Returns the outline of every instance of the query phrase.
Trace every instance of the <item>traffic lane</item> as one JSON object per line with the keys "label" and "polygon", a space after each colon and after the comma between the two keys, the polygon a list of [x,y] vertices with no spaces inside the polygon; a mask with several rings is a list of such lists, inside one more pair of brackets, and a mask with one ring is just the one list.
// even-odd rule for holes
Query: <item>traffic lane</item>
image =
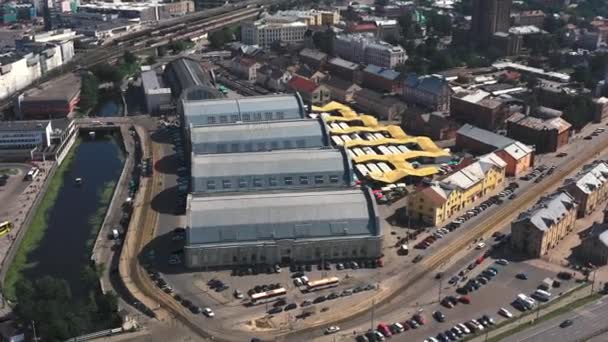
{"label": "traffic lane", "polygon": [[[608,315],[608,302],[605,298],[575,310],[575,313],[567,313],[544,322],[535,327],[513,335],[503,340],[506,342],[542,342],[546,341],[561,342],[579,341],[590,334],[608,327],[608,320],[605,319]],[[565,319],[569,319],[574,322],[570,327],[562,328],[559,326]]]}
{"label": "traffic lane", "polygon": [[[433,336],[452,327],[456,324],[481,317],[484,313],[499,321],[503,319],[497,312],[501,307],[505,307],[514,314],[520,313],[510,304],[519,293],[530,294],[534,291],[544,278],[555,276],[552,272],[540,269],[525,263],[512,263],[506,266],[497,265],[490,262],[486,262],[476,268],[474,272],[470,273],[469,278],[475,277],[483,270],[490,266],[497,268],[499,272],[497,276],[479,289],[468,294],[471,300],[471,304],[459,304],[451,309],[446,308],[439,304],[435,304],[425,309],[426,315],[431,322],[424,327],[412,331],[403,335],[403,340],[414,338],[422,340],[429,336]],[[446,315],[447,320],[443,323],[436,322],[429,316],[437,309]],[[455,291],[455,287],[451,287],[442,292],[442,298],[448,295],[459,296]],[[522,272],[528,274],[529,280],[522,280],[515,278],[516,274]],[[561,292],[573,284],[565,284],[560,288]],[[466,281],[458,284],[463,285]]]}

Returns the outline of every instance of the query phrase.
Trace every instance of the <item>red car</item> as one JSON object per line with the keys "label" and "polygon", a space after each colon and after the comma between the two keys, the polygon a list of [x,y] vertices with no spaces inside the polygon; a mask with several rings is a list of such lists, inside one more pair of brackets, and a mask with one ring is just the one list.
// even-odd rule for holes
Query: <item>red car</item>
{"label": "red car", "polygon": [[378,323],[377,330],[381,332],[385,337],[389,337],[392,336],[392,332],[391,334],[390,329],[387,324],[380,323],[379,325]]}
{"label": "red car", "polygon": [[471,300],[470,301],[470,297],[466,296],[460,296],[458,299],[459,302],[466,304],[470,304]]}
{"label": "red car", "polygon": [[412,318],[418,323],[421,325],[424,325],[426,321],[423,315],[421,314],[414,314]]}

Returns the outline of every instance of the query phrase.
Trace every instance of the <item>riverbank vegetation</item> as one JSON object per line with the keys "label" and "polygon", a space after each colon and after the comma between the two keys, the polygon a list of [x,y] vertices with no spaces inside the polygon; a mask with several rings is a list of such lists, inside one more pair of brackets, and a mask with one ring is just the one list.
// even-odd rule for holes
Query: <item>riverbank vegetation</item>
{"label": "riverbank vegetation", "polygon": [[35,266],[27,263],[27,257],[30,252],[37,248],[45,233],[48,227],[48,220],[61,188],[64,182],[66,173],[68,172],[74,159],[75,153],[78,148],[81,140],[78,138],[50,181],[41,201],[35,212],[29,227],[19,246],[14,258],[5,277],[3,292],[5,297],[10,300],[16,300],[16,284],[21,281],[23,273],[26,269]]}

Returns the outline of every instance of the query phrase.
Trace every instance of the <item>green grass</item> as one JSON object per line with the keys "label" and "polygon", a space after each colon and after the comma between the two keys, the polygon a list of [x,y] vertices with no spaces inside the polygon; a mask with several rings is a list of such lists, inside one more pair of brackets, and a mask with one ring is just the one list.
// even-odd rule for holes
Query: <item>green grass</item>
{"label": "green grass", "polygon": [[[487,340],[493,342],[498,342],[507,337],[525,330],[538,324],[556,317],[568,312],[570,312],[577,308],[597,300],[602,297],[602,294],[596,292],[571,303],[567,304],[540,316],[539,318],[531,322],[519,324],[519,325]],[[591,285],[585,285],[576,291],[587,289]],[[570,292],[561,299],[566,298],[577,291]],[[536,311],[532,311],[528,315],[536,315]],[[544,309],[550,309],[550,306]]]}
{"label": "green grass", "polygon": [[110,181],[105,183],[99,192],[98,199],[99,197],[99,206],[95,213],[89,220],[89,225],[91,229],[89,236],[86,242],[87,249],[89,253],[90,253],[99,232],[101,228],[107,211],[114,192],[117,181]]}
{"label": "green grass", "polygon": [[0,169],[0,175],[16,175],[19,173],[18,169],[14,168],[2,168],[4,169]]}
{"label": "green grass", "polygon": [[27,231],[20,244],[10,265],[5,278],[3,286],[3,290],[5,297],[11,300],[16,300],[15,288],[16,284],[21,280],[23,270],[33,267],[35,265],[27,263],[27,256],[32,250],[36,249],[43,238],[48,226],[48,218],[53,208],[65,179],[65,175],[69,170],[81,140],[77,139],[65,159],[52,178],[46,191],[34,215]]}

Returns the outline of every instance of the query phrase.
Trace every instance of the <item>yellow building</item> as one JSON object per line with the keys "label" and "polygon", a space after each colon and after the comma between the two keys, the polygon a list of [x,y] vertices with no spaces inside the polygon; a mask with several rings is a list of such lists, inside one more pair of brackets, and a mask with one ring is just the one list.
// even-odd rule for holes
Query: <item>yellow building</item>
{"label": "yellow building", "polygon": [[408,214],[413,218],[434,226],[440,226],[462,210],[470,207],[479,201],[486,199],[504,187],[505,179],[506,163],[494,153],[479,157],[477,161],[441,180],[430,185],[419,187],[416,192],[408,197]]}
{"label": "yellow building", "polygon": [[540,199],[538,203],[528,210],[520,214],[511,224],[511,244],[514,250],[523,252],[526,256],[537,258],[543,256],[551,249],[555,248],[564,237],[574,229],[577,216],[577,211],[578,205],[573,197],[566,192],[556,192],[549,196]]}

